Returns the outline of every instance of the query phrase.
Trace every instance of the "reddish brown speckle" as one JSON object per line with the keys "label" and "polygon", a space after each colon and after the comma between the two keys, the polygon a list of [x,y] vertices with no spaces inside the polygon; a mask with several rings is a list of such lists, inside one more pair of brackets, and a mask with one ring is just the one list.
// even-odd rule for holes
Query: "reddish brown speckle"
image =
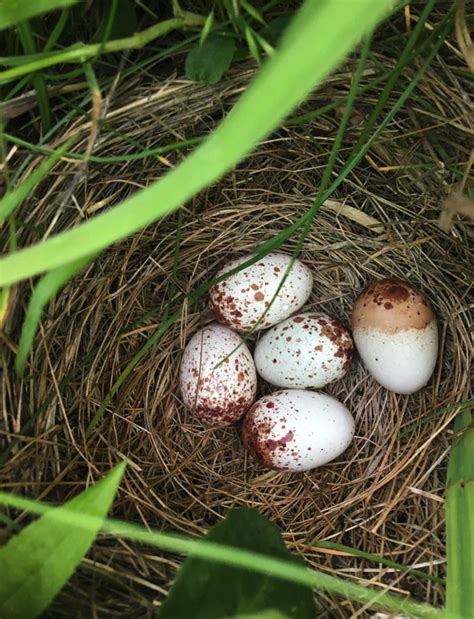
{"label": "reddish brown speckle", "polygon": [[286,447],[287,443],[293,440],[294,434],[291,430],[286,435],[276,440],[271,439],[267,439],[266,444],[268,448],[272,451],[276,451],[277,450],[284,451]]}
{"label": "reddish brown speckle", "polygon": [[352,329],[375,329],[388,334],[410,329],[425,329],[430,322],[435,319],[434,313],[425,296],[410,283],[399,279],[384,279],[373,283],[365,288],[354,303],[352,315]]}
{"label": "reddish brown speckle", "polygon": [[254,295],[254,299],[257,301],[261,301],[265,298],[264,297],[263,293],[259,292],[256,292]]}
{"label": "reddish brown speckle", "polygon": [[304,319],[304,317],[300,316],[296,316],[298,317],[293,318],[293,322],[297,323],[301,323]]}
{"label": "reddish brown speckle", "polygon": [[410,295],[410,292],[408,288],[402,285],[393,285],[388,288],[387,293],[393,300],[398,301],[404,301],[408,299]]}

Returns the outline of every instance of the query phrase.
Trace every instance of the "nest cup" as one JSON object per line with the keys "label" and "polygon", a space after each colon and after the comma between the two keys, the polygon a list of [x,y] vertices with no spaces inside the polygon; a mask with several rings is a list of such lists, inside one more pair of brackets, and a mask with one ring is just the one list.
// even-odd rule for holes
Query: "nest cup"
{"label": "nest cup", "polygon": [[[24,381],[15,378],[12,353],[4,347],[3,389],[5,406],[3,448],[11,447],[0,474],[2,485],[45,500],[64,502],[125,457],[130,461],[111,515],[150,526],[199,535],[234,507],[250,505],[279,525],[286,544],[312,567],[439,605],[443,603],[444,549],[443,490],[451,435],[448,429],[460,403],[468,397],[469,344],[466,312],[468,281],[467,225],[459,221],[449,234],[438,229],[439,194],[451,179],[445,169],[419,170],[408,165],[426,145],[421,137],[405,135],[418,121],[402,110],[400,123],[388,130],[377,156],[382,163],[402,162],[400,169],[386,174],[364,160],[319,211],[304,243],[300,259],[312,270],[315,285],[304,310],[324,311],[349,324],[352,305],[359,291],[373,279],[392,276],[407,279],[431,298],[440,326],[440,358],[429,386],[411,396],[398,396],[379,386],[356,359],[350,374],[323,390],[343,401],[357,421],[354,442],[334,463],[300,475],[265,470],[250,458],[243,447],[239,424],[216,430],[204,427],[183,408],[177,384],[182,350],[195,331],[213,319],[204,297],[192,305],[181,298],[209,280],[229,260],[251,251],[298,219],[311,206],[338,124],[338,114],[331,110],[304,127],[283,127],[216,185],[202,192],[177,213],[105,251],[66,287],[47,307]],[[160,84],[144,74],[139,82],[119,84],[93,151],[95,157],[120,156],[132,147],[116,133],[126,134],[147,148],[208,133],[231,107],[253,71],[239,70],[213,89],[174,79]],[[102,535],[51,608],[49,616],[70,616],[71,607],[88,616],[151,616],[169,589],[180,559],[127,541]],[[162,175],[184,156],[177,150],[164,157],[122,162],[92,161],[86,170],[80,162],[64,158],[21,211],[22,220],[36,225],[35,231],[20,230],[19,243],[25,245],[68,228],[119,201]],[[317,547],[320,540],[330,540],[424,570],[432,581],[336,551]],[[328,594],[316,594],[320,617],[370,616],[361,606]],[[306,104],[310,110],[348,92],[350,65],[334,75]],[[133,367],[92,431],[86,434],[96,413],[130,363]],[[23,315],[17,308],[8,318],[5,333],[16,342]],[[351,124],[337,163],[340,167],[362,128]],[[74,151],[84,153],[92,125],[87,121],[68,129],[82,133]],[[14,289],[14,308],[25,307],[31,286],[23,283]],[[463,100],[443,98],[446,118],[458,117]],[[420,89],[426,88],[431,99],[440,89],[433,66]],[[297,232],[279,250],[292,254],[298,242]],[[378,94],[376,87],[360,105],[372,105]],[[155,345],[134,361],[152,337]],[[271,390],[260,381],[259,396]]]}

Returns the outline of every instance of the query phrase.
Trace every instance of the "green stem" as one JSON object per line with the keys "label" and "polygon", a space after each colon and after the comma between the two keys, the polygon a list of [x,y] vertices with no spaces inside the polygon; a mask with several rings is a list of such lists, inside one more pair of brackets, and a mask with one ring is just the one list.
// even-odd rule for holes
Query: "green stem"
{"label": "green stem", "polygon": [[83,62],[100,54],[113,53],[128,49],[141,49],[156,38],[163,36],[176,29],[203,25],[205,17],[189,12],[183,12],[182,16],[169,19],[154,25],[129,37],[109,41],[105,45],[101,43],[88,45],[84,44],[72,47],[64,51],[21,65],[0,73],[0,84],[4,83],[30,73],[59,64]]}
{"label": "green stem", "polygon": [[465,410],[456,417],[454,428],[454,441],[449,462],[446,498],[447,575],[446,606],[447,611],[459,619],[471,619],[474,608],[474,423],[472,410]]}

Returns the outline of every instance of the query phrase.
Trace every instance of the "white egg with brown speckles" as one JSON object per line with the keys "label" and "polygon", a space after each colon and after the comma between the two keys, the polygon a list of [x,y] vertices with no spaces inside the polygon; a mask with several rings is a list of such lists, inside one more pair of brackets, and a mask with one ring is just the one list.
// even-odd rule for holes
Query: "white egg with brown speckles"
{"label": "white egg with brown speckles", "polygon": [[257,381],[255,367],[251,353],[241,337],[229,329],[217,323],[212,323],[199,331],[191,338],[183,353],[180,371],[180,388],[184,403],[194,416],[207,425],[216,426],[224,426],[234,422],[244,415],[254,401]]}
{"label": "white egg with brown speckles", "polygon": [[[267,328],[280,322],[299,310],[306,302],[310,295],[313,281],[311,271],[300,260],[295,260],[280,291],[278,289],[291,262],[291,257],[283,253],[273,252],[262,258],[252,265],[245,268],[212,287],[209,292],[209,304],[217,320],[228,327],[242,332]],[[241,265],[253,256],[248,255],[228,263],[215,275],[218,277]]]}
{"label": "white egg with brown speckles", "polygon": [[263,397],[255,403],[245,417],[243,428],[243,441],[250,453],[258,462],[271,469],[296,472],[307,471],[326,464],[341,455],[351,443],[354,433],[354,420],[347,408],[336,399],[326,394],[303,390],[294,389],[278,391]]}
{"label": "white egg with brown speckles", "polygon": [[355,302],[352,314],[352,327],[355,344],[362,360],[367,369],[382,386],[398,394],[411,394],[423,387],[429,380],[434,370],[438,353],[438,331],[435,313],[429,301],[423,293],[406,281],[395,279],[385,279],[375,282],[364,289]]}
{"label": "white egg with brown speckles", "polygon": [[298,388],[320,388],[343,377],[351,367],[354,349],[350,332],[339,320],[324,313],[308,312],[295,315],[273,327],[262,336],[256,347],[254,355],[257,373],[271,384],[279,387]]}

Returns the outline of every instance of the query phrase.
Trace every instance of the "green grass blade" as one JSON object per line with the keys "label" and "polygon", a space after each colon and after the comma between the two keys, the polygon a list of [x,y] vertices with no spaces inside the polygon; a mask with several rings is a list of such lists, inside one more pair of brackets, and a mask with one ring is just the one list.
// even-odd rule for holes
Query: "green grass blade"
{"label": "green grass blade", "polygon": [[[202,143],[205,138],[200,136],[151,149],[142,149],[141,152],[127,155],[107,156],[88,156],[83,154],[66,151],[63,154],[69,158],[80,161],[88,161],[98,163],[115,163],[135,161],[167,154],[176,150],[182,150],[191,146]],[[35,152],[46,154],[54,154],[56,151],[48,147],[34,144],[11,134],[4,133],[5,139],[12,143],[16,144]],[[119,132],[113,131],[114,135],[117,135],[125,140],[127,136],[122,136]],[[107,127],[106,122],[103,127]]]}
{"label": "green grass blade", "polygon": [[[51,127],[51,112],[45,79],[40,73],[33,75],[33,83],[36,93],[40,114],[43,132],[49,131]],[[30,24],[26,20],[17,25],[17,31],[24,50],[28,54],[35,54],[37,50]]]}
{"label": "green grass blade", "polygon": [[55,269],[44,275],[35,287],[30,299],[23,324],[19,343],[15,361],[15,366],[17,374],[21,378],[24,374],[28,357],[30,353],[44,307],[68,281],[91,261],[94,256],[89,256],[64,265]]}
{"label": "green grass blade", "polygon": [[44,46],[43,52],[48,52],[52,50],[56,45],[62,34],[67,23],[70,12],[68,7],[61,11],[61,13]]}
{"label": "green grass blade", "polygon": [[14,189],[8,191],[0,201],[0,225],[8,217],[19,207],[29,194],[46,175],[60,158],[64,155],[77,139],[77,135],[66,141],[62,146],[52,152],[50,156],[45,161]]}
{"label": "green grass blade", "polygon": [[388,13],[392,0],[353,0],[350,13],[340,3],[329,0],[317,3],[307,0],[291,24],[280,49],[270,60],[230,114],[204,144],[193,152],[186,160],[150,187],[136,194],[116,207],[92,220],[33,247],[16,252],[0,261],[0,285],[4,285],[58,266],[64,262],[64,256],[74,260],[102,249],[175,210],[200,190],[218,179],[241,159],[285,117],[343,58],[366,32],[370,31]]}
{"label": "green grass blade", "polygon": [[[96,531],[99,527],[103,532],[156,546],[164,550],[187,555],[238,567],[336,594],[340,596],[394,613],[405,613],[412,617],[435,619],[443,617],[440,611],[426,604],[414,602],[383,591],[374,590],[343,579],[260,554],[202,540],[195,540],[184,535],[165,533],[155,529],[148,529],[139,525],[111,519],[104,520],[85,514],[73,513],[64,506],[58,515],[58,520],[68,525]],[[15,508],[42,514],[48,513],[51,509],[48,505],[0,491],[0,504],[8,505]]]}
{"label": "green grass blade", "polygon": [[0,4],[0,30],[19,23],[20,22],[54,9],[67,7],[72,5],[80,0],[35,0],[31,2],[14,0],[3,0]]}
{"label": "green grass blade", "polygon": [[359,557],[378,564],[408,573],[413,576],[439,584],[445,584],[444,579],[410,567],[374,554],[341,544],[325,541],[316,541],[311,544],[317,548],[330,549],[345,552],[357,557]]}
{"label": "green grass blade", "polygon": [[353,153],[357,153],[369,136],[379,117],[381,112],[387,103],[394,88],[399,82],[400,76],[405,67],[409,62],[414,47],[425,27],[425,23],[429,16],[437,0],[428,0],[408,40],[401,53],[396,66],[386,83],[382,92],[378,98],[376,103],[368,119],[364,124],[364,128],[359,137],[353,149]]}
{"label": "green grass blade", "polygon": [[[29,525],[0,549],[0,616],[4,619],[29,619],[41,614],[68,580],[88,550],[95,538],[112,503],[124,471],[125,463],[121,463],[106,477],[61,507],[53,508],[44,513],[40,519]],[[86,527],[80,526],[84,517],[90,518]],[[64,518],[63,514],[68,514],[69,518]]]}
{"label": "green grass blade", "polygon": [[472,409],[463,411],[456,418],[454,428],[455,432],[453,445],[449,462],[446,498],[447,572],[446,610],[458,619],[472,619],[474,610],[474,423]]}
{"label": "green grass blade", "polygon": [[[355,167],[363,158],[380,136],[384,129],[400,110],[409,98],[443,44],[446,37],[451,27],[446,20],[441,26],[435,29],[430,37],[433,42],[433,47],[413,78],[402,94],[392,107],[390,111],[371,136],[358,152],[354,152],[351,157],[341,170],[338,176],[324,193],[322,197],[322,202],[329,198]],[[312,210],[310,209],[296,221],[271,239],[261,244],[259,248],[260,252],[269,252],[289,238],[312,217]]]}

